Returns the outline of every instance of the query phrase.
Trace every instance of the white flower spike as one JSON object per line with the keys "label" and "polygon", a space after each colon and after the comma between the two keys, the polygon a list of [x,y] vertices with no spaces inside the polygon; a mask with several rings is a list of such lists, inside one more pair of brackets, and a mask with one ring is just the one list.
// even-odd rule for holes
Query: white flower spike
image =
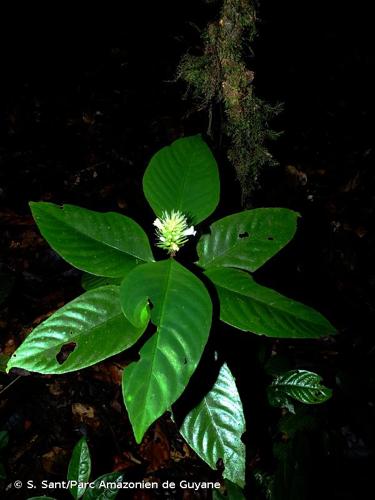
{"label": "white flower spike", "polygon": [[152,224],[156,227],[156,234],[158,239],[157,246],[166,250],[172,257],[188,240],[188,236],[194,236],[196,233],[193,226],[188,227],[187,217],[179,211],[173,211],[169,214],[168,212],[163,212],[161,218],[157,218]]}

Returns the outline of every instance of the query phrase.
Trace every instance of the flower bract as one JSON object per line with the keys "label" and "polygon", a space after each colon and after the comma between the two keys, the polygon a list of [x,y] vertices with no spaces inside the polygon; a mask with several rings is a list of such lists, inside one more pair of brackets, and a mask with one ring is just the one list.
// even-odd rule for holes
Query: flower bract
{"label": "flower bract", "polygon": [[189,227],[187,217],[179,211],[172,210],[171,212],[163,212],[161,217],[156,219],[153,224],[156,228],[156,233],[158,240],[156,244],[159,247],[167,250],[169,254],[173,256],[187,241],[189,236],[194,236],[196,233],[193,226]]}

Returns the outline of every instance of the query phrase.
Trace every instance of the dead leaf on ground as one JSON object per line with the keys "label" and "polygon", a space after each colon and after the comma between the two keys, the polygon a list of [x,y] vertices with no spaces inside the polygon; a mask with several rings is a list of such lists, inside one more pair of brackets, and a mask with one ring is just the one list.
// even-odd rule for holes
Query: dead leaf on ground
{"label": "dead leaf on ground", "polygon": [[135,457],[134,456],[131,452],[125,451],[119,455],[115,455],[114,458],[114,465],[113,470],[116,471],[120,471],[126,469],[130,467],[134,467],[134,465],[140,465],[143,463]]}
{"label": "dead leaf on ground", "polygon": [[104,362],[92,367],[93,375],[96,380],[98,380],[109,383],[112,383],[116,385],[121,385],[122,381],[123,367],[118,364],[113,362],[109,363]]}
{"label": "dead leaf on ground", "polygon": [[118,413],[120,413],[120,415],[123,411],[123,406],[121,403],[118,398],[116,398],[112,400],[110,404],[111,408]]}
{"label": "dead leaf on ground", "polygon": [[288,165],[285,167],[285,171],[288,181],[288,182],[291,186],[292,187],[296,187],[299,185],[304,186],[306,185],[308,181],[306,173],[293,165]]}
{"label": "dead leaf on ground", "polygon": [[64,472],[66,468],[66,464],[68,456],[68,451],[60,447],[54,446],[51,450],[42,455],[41,459],[43,468],[47,473],[54,474],[60,474]]}
{"label": "dead leaf on ground", "polygon": [[185,443],[183,443],[182,450],[183,451],[179,451],[175,449],[171,451],[171,455],[170,453],[171,458],[174,462],[178,462],[184,459],[189,458],[193,458],[194,456],[193,452],[192,451],[189,446]]}
{"label": "dead leaf on ground", "polygon": [[15,351],[17,346],[15,340],[12,338],[11,338],[7,340],[2,350],[2,354],[3,354],[6,356],[11,356]]}
{"label": "dead leaf on ground", "polygon": [[17,214],[17,213],[10,210],[6,210],[1,211],[0,214],[0,222],[13,227],[16,226],[26,226],[35,225],[34,218],[30,215],[25,215],[27,216]]}
{"label": "dead leaf on ground", "polygon": [[50,384],[47,385],[48,387],[49,392],[54,396],[61,396],[64,392],[63,384],[58,380],[56,379],[55,381]]}
{"label": "dead leaf on ground", "polygon": [[350,178],[346,183],[339,188],[339,191],[342,192],[346,193],[354,191],[360,186],[361,180],[361,172],[357,171],[355,175]]}
{"label": "dead leaf on ground", "polygon": [[148,472],[160,469],[170,461],[170,446],[167,437],[161,428],[159,423],[156,423],[153,432],[149,433],[145,440],[143,442],[140,447],[140,454],[142,458],[149,462],[147,470]]}
{"label": "dead leaf on ground", "polygon": [[87,404],[77,403],[72,403],[72,411],[74,419],[80,423],[84,423],[95,430],[99,428],[101,424],[100,420],[96,417],[95,410],[93,406]]}
{"label": "dead leaf on ground", "polygon": [[368,232],[368,231],[365,227],[361,226],[358,226],[355,230],[356,235],[360,238],[364,237]]}

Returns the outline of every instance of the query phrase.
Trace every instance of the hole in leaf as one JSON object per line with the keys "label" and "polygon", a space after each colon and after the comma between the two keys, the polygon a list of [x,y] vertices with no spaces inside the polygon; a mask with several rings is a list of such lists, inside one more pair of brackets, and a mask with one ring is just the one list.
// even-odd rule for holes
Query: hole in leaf
{"label": "hole in leaf", "polygon": [[239,234],[239,238],[244,239],[242,238],[247,238],[249,237],[249,233],[246,231],[244,232]]}
{"label": "hole in leaf", "polygon": [[68,359],[69,355],[73,352],[77,345],[75,342],[70,342],[63,345],[60,350],[56,356],[56,358],[57,362],[61,365]]}
{"label": "hole in leaf", "polygon": [[275,239],[271,236],[270,235],[267,239],[271,241]]}
{"label": "hole in leaf", "polygon": [[185,356],[184,361],[184,365],[188,364],[187,363],[187,359]]}

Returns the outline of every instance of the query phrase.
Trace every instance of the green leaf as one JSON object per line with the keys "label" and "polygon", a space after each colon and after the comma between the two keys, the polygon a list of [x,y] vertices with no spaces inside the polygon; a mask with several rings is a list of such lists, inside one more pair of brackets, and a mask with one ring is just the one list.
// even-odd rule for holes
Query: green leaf
{"label": "green leaf", "polygon": [[[120,287],[112,285],[95,289],[85,293],[60,309],[36,328],[33,331],[11,357],[7,367],[7,371],[15,367],[46,374],[54,374],[70,372],[87,367],[125,350],[136,342],[143,332],[146,325],[141,328],[137,328],[127,321],[121,310],[119,295]],[[55,357],[62,351],[71,350],[76,343],[74,350],[61,365]]]}
{"label": "green leaf", "polygon": [[81,285],[83,289],[87,291],[96,288],[103,286],[112,285],[120,285],[123,278],[112,278],[96,276],[88,273],[84,273],[81,279]]}
{"label": "green leaf", "polygon": [[114,212],[101,213],[70,205],[59,206],[51,203],[43,202],[31,202],[30,206],[35,220],[41,233],[55,251],[69,263],[79,269],[98,276],[115,277],[121,277],[138,264],[148,261],[154,261],[148,239],[142,228],[130,218]]}
{"label": "green leaf", "polygon": [[332,397],[332,390],[321,384],[322,380],[321,376],[315,373],[303,370],[292,370],[277,377],[271,384],[268,389],[268,395],[271,404],[275,406],[283,406],[283,401],[285,397],[290,397],[303,403],[310,404],[316,404],[323,403]]}
{"label": "green leaf", "polygon": [[220,320],[241,330],[271,337],[292,338],[318,338],[335,332],[334,328],[326,318],[312,308],[290,299],[269,288],[258,285],[249,273],[233,268],[213,268],[204,272],[215,285],[218,293],[220,304]]}
{"label": "green leaf", "polygon": [[213,490],[213,492],[212,496],[213,500],[246,500],[243,490],[238,486],[230,481],[226,480],[225,483],[225,493],[223,493],[219,490]]}
{"label": "green leaf", "polygon": [[85,438],[83,436],[75,446],[68,467],[67,479],[70,481],[76,481],[78,484],[69,488],[72,495],[76,500],[82,497],[85,491],[86,486],[79,483],[85,483],[89,481],[91,470],[91,463],[90,452]]}
{"label": "green leaf", "polygon": [[191,224],[196,224],[207,218],[215,209],[219,201],[220,183],[218,169],[214,156],[200,135],[178,139],[169,146],[163,148],[153,156],[145,172],[143,180],[143,186],[145,197],[158,217],[162,216],[163,211],[177,210],[190,217]]}
{"label": "green leaf", "polygon": [[87,489],[83,497],[83,500],[112,500],[116,497],[120,490],[116,485],[122,482],[123,476],[121,472],[111,472],[113,473],[108,473],[101,476],[97,479],[94,482],[93,488]]}
{"label": "green leaf", "polygon": [[131,271],[125,278],[121,287],[121,298],[124,315],[135,325],[142,324],[148,313],[148,302],[152,304],[151,315],[151,322],[157,326],[157,331],[144,345],[140,351],[140,360],[125,368],[123,376],[123,391],[125,404],[129,414],[136,440],[140,443],[147,428],[172,405],[181,394],[185,388],[200,359],[210,331],[212,311],[212,305],[208,292],[200,280],[189,271],[172,259],[139,266]]}
{"label": "green leaf", "polygon": [[240,438],[245,430],[245,422],[242,405],[235,382],[234,377],[225,363],[221,369],[217,380],[212,389],[203,399],[186,417],[180,430],[182,435],[193,450],[207,463],[215,470],[218,459],[223,459],[225,467],[223,477],[243,488],[245,479],[245,447]]}
{"label": "green leaf", "polygon": [[260,208],[242,212],[222,218],[210,226],[210,234],[203,235],[198,242],[197,249],[199,259],[197,263],[200,267],[207,268],[215,266],[236,267],[254,272],[284,247],[293,237],[295,233],[299,214],[288,209],[278,208]]}

